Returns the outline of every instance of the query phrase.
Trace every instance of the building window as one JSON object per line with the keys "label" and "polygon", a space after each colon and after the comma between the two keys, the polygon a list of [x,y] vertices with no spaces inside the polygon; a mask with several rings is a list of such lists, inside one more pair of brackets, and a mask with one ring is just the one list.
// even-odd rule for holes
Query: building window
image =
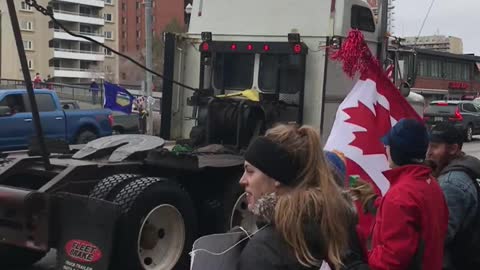
{"label": "building window", "polygon": [[112,51],[106,48],[104,48],[104,54],[107,56],[113,56],[113,55]]}
{"label": "building window", "polygon": [[104,36],[106,39],[113,40],[113,32],[111,31],[104,31]]}
{"label": "building window", "polygon": [[127,38],[127,34],[126,31],[122,31],[122,38],[125,39]]}
{"label": "building window", "polygon": [[33,50],[33,42],[29,40],[25,40],[23,41],[24,49],[27,50]]}
{"label": "building window", "polygon": [[138,31],[137,29],[136,33],[137,39],[140,39],[141,37],[141,31]]}
{"label": "building window", "polygon": [[137,1],[136,4],[136,9],[139,9],[140,7],[140,2]]}
{"label": "building window", "polygon": [[22,21],[21,26],[20,24],[21,30],[28,31],[33,31],[33,22],[31,21]]}
{"label": "building window", "polygon": [[138,43],[136,46],[137,51],[138,50],[140,50],[140,45]]}
{"label": "building window", "polygon": [[465,63],[464,63],[447,62],[445,66],[445,75],[446,79],[451,80],[469,81],[470,79],[470,68],[469,70],[470,65]]}
{"label": "building window", "polygon": [[105,13],[104,16],[104,20],[107,22],[113,22],[113,15],[110,13]]}
{"label": "building window", "polygon": [[105,4],[113,5],[113,0],[104,0]]}
{"label": "building window", "polygon": [[375,32],[375,21],[372,13],[370,9],[362,6],[354,5],[353,4],[351,11],[351,28],[369,32]]}
{"label": "building window", "polygon": [[127,78],[127,76],[125,72],[121,72],[121,76],[122,80],[126,80]]}
{"label": "building window", "polygon": [[121,50],[123,52],[127,51],[126,50],[126,49],[125,45],[122,45]]}
{"label": "building window", "polygon": [[419,70],[418,72],[419,76],[424,77],[437,78],[439,79],[443,77],[442,66],[442,61],[438,60],[439,59],[420,58],[419,63]]}
{"label": "building window", "polygon": [[141,19],[138,15],[136,18],[136,22],[137,24],[141,23]]}
{"label": "building window", "polygon": [[125,12],[126,8],[126,3],[124,2],[123,1],[121,6],[123,11],[124,10]]}
{"label": "building window", "polygon": [[28,59],[27,64],[28,62],[28,68],[31,70],[35,69],[34,68],[34,63],[32,59]]}
{"label": "building window", "polygon": [[27,5],[25,1],[22,1],[20,6],[20,10],[23,11],[29,11],[33,12],[32,7],[28,5]]}
{"label": "building window", "polygon": [[122,19],[122,24],[125,24],[123,25],[127,24],[127,19],[128,18],[124,17]]}

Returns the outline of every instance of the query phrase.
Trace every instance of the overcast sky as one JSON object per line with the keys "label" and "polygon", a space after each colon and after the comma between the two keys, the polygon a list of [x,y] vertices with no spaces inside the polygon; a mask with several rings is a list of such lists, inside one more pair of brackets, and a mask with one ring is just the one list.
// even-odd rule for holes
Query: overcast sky
{"label": "overcast sky", "polygon": [[[431,12],[426,22],[421,35],[432,35],[438,33],[442,35],[459,37],[463,39],[464,53],[474,53],[480,56],[480,0],[436,0]],[[393,32],[397,36],[417,36],[424,19],[432,0],[394,0],[395,10],[395,27]]]}

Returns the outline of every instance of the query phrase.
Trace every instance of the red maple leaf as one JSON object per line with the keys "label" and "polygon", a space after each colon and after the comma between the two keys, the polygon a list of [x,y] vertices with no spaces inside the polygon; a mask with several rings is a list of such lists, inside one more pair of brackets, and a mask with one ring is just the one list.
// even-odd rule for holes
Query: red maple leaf
{"label": "red maple leaf", "polygon": [[374,114],[366,105],[359,101],[358,107],[344,109],[344,112],[348,114],[351,118],[344,122],[353,124],[364,128],[367,131],[360,131],[354,132],[355,138],[350,145],[358,148],[362,150],[364,155],[385,154],[385,148],[380,139],[391,129],[390,112],[378,103],[374,104],[375,112]]}

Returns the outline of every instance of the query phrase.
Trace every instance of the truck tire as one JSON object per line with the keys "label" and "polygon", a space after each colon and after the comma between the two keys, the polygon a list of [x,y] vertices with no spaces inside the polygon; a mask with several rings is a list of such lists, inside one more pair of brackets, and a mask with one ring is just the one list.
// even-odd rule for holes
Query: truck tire
{"label": "truck tire", "polygon": [[131,182],[118,193],[113,201],[119,205],[122,211],[122,215],[119,220],[117,234],[113,262],[119,264],[113,269],[141,269],[156,270],[189,269],[189,252],[196,236],[197,224],[195,207],[188,193],[181,188],[175,181],[159,178],[140,178]]}
{"label": "truck tire", "polygon": [[98,136],[93,132],[89,130],[82,130],[77,136],[75,142],[77,144],[85,144],[96,139],[97,139]]}
{"label": "truck tire", "polygon": [[89,197],[110,201],[112,201],[117,193],[126,186],[130,182],[141,177],[140,175],[130,174],[116,174],[118,175],[113,175],[103,179],[97,183],[90,193]]}
{"label": "truck tire", "polygon": [[46,252],[39,251],[22,248],[5,244],[0,244],[0,269],[14,269],[32,266],[34,264],[41,260],[46,254]]}

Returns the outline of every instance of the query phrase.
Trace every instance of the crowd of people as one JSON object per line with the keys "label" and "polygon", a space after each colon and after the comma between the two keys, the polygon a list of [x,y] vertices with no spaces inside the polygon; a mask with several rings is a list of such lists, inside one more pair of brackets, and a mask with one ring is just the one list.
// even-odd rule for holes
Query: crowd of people
{"label": "crowd of people", "polygon": [[342,153],[322,151],[320,136],[316,130],[307,126],[280,125],[268,130],[264,136],[256,138],[250,145],[245,154],[245,170],[240,182],[246,193],[249,210],[254,213],[265,227],[251,238],[243,249],[237,265],[240,270],[318,269],[326,265],[333,270],[345,269],[400,270],[469,270],[480,269],[480,259],[476,252],[480,250],[480,235],[479,186],[476,179],[480,176],[480,160],[465,154],[462,150],[464,138],[462,133],[449,123],[440,123],[428,131],[423,123],[410,119],[402,119],[382,138],[390,168],[384,174],[390,183],[390,189],[383,195],[376,193],[372,183],[347,174],[345,159]]}

